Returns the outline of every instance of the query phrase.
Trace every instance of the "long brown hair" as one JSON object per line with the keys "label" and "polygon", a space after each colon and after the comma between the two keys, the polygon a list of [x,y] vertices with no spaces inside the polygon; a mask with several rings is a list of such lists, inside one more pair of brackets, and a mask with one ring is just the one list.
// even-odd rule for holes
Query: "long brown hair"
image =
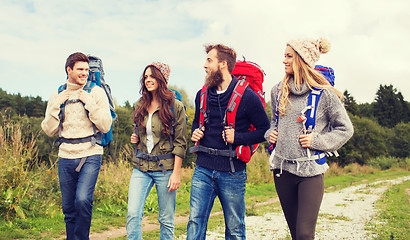
{"label": "long brown hair", "polygon": [[293,67],[293,74],[286,74],[279,87],[280,93],[279,102],[278,107],[279,115],[284,115],[286,111],[287,106],[290,102],[289,103],[289,98],[290,88],[289,81],[293,78],[295,83],[296,89],[300,89],[301,85],[306,81],[309,88],[313,90],[313,87],[321,89],[325,89],[325,88],[333,90],[341,101],[343,97],[343,94],[332,86],[330,84],[323,75],[318,72],[308,65],[304,61],[298,53],[294,50],[292,69]]}
{"label": "long brown hair", "polygon": [[164,126],[163,133],[169,136],[172,123],[173,115],[170,109],[174,102],[174,92],[167,88],[167,83],[164,77],[158,69],[152,65],[148,65],[144,70],[140,81],[141,85],[140,93],[142,96],[140,102],[138,106],[134,111],[134,121],[138,126],[145,130],[146,127],[143,122],[146,115],[148,115],[148,109],[153,99],[153,94],[149,91],[147,89],[145,85],[145,73],[148,68],[150,68],[153,77],[157,80],[158,86],[156,93],[160,104],[159,109],[159,117],[161,121]]}

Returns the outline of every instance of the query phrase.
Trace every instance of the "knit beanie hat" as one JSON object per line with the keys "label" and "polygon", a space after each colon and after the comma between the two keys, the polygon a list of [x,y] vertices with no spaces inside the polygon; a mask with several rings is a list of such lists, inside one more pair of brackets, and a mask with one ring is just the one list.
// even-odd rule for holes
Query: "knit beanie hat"
{"label": "knit beanie hat", "polygon": [[158,69],[161,73],[165,79],[168,84],[168,82],[170,73],[170,69],[169,65],[165,64],[166,63],[157,62],[153,62],[151,65]]}
{"label": "knit beanie hat", "polygon": [[302,58],[310,67],[314,68],[315,64],[319,59],[321,53],[327,53],[330,49],[331,44],[329,40],[325,38],[315,39],[304,38],[304,39],[293,40],[288,42],[287,45],[291,46]]}

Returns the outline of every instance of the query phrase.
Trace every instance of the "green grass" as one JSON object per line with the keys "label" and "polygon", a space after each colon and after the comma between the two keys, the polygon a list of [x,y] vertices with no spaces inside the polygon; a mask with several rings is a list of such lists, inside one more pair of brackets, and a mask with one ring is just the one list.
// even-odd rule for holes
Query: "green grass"
{"label": "green grass", "polygon": [[331,214],[327,214],[319,213],[319,219],[324,218],[325,218],[329,220],[338,220],[347,221],[351,221],[351,219],[345,216],[335,215]]}
{"label": "green grass", "polygon": [[377,239],[383,240],[410,239],[410,206],[409,202],[410,198],[410,181],[405,181],[404,183],[395,185],[386,191],[376,205],[379,210],[378,220],[383,223],[375,225],[376,224],[368,225],[370,229],[378,234]]}
{"label": "green grass", "polygon": [[[26,238],[35,239],[52,239],[60,236],[64,236],[64,222],[62,213],[61,212],[53,218],[37,218],[22,220],[12,223],[4,221],[0,221],[0,239],[22,239]],[[356,184],[362,184],[365,179],[367,184],[382,179],[391,179],[405,175],[410,175],[407,171],[397,170],[378,171],[374,173],[347,173],[337,176],[329,176],[325,177],[326,191],[333,191]],[[280,206],[278,202],[263,206],[256,206],[257,203],[266,202],[277,196],[273,183],[261,184],[248,184],[246,190],[245,200],[248,207],[247,212],[248,216],[254,215],[258,216],[270,211],[281,211]],[[126,209],[120,206],[106,206],[107,210],[102,211],[103,204],[99,203],[94,208],[91,232],[102,232],[114,228],[124,227],[126,220]],[[177,216],[185,216],[189,215],[189,196],[190,182],[185,182],[178,191],[176,213]],[[223,232],[224,220],[222,214],[209,219],[208,229],[211,231],[222,228]],[[148,210],[150,204],[147,204],[145,215],[148,219],[148,221],[157,224],[158,213],[154,210],[152,211]],[[176,238],[186,233],[186,223],[176,224],[175,233]],[[159,229],[147,232],[144,232],[144,238],[149,239],[159,239]],[[212,213],[221,211],[221,206],[218,199],[216,199]],[[149,199],[156,200],[155,187],[146,202],[148,203]],[[124,236],[116,239],[126,239]],[[118,213],[115,209],[121,209]],[[156,203],[151,205],[155,208]]]}
{"label": "green grass", "polygon": [[[371,183],[383,179],[392,179],[406,175],[410,175],[410,173],[406,171],[395,169],[396,170],[378,171],[375,173],[346,173],[346,175],[336,176],[329,176],[325,178],[326,191],[335,191],[339,189],[363,183],[363,179],[367,183]],[[270,183],[268,184],[262,184],[258,185],[252,184],[247,184],[245,199],[247,207],[251,207],[247,211],[247,216],[260,216],[268,212],[274,212],[272,211],[280,212],[281,210],[279,202],[261,206],[254,206],[256,203],[268,201],[277,196],[274,185]],[[208,222],[208,231],[224,231],[224,220],[223,215],[219,215],[210,218]],[[187,223],[183,223],[175,226],[175,240],[186,234],[186,229]],[[159,229],[151,231],[142,233],[145,239],[159,239]],[[348,221],[347,217],[339,216],[330,216],[336,220],[343,220]],[[213,212],[217,210],[220,211],[221,208],[218,200],[216,200]],[[126,238],[117,238],[121,240]]]}
{"label": "green grass", "polygon": [[[0,127],[0,239],[56,239],[64,237],[65,225],[61,208],[61,194],[59,188],[56,160],[50,159],[50,164],[39,164],[32,160],[36,158],[36,135],[28,139],[23,139],[21,125],[8,122]],[[113,228],[124,227],[126,222],[128,191],[128,185],[132,170],[127,160],[132,154],[132,149],[123,149],[123,157],[113,162],[104,161],[99,176],[94,196],[93,219],[91,229],[91,233],[102,232]],[[281,211],[278,203],[260,207],[258,204],[268,201],[276,197],[272,173],[268,170],[267,155],[262,148],[254,157],[247,168],[248,176],[245,201],[248,208],[246,212],[247,216],[264,214],[260,211]],[[344,168],[331,164],[330,169],[325,175],[325,183],[326,191],[332,191],[365,181],[370,182],[383,178],[390,179],[409,174],[408,169],[393,169],[382,171],[376,168],[351,164]],[[181,173],[181,185],[177,195],[176,216],[189,216],[189,204],[190,182],[194,169],[184,168]],[[147,199],[144,211],[145,222],[157,224],[158,210],[155,188],[153,188]],[[212,230],[224,226],[223,215],[218,215],[209,220],[208,229]],[[176,236],[186,233],[186,223],[177,225]],[[143,233],[151,239],[158,239],[159,230]],[[218,199],[216,198],[212,213],[218,212],[222,209]]]}
{"label": "green grass", "polygon": [[370,183],[382,179],[391,179],[399,177],[406,175],[410,175],[410,172],[400,169],[389,169],[389,170],[373,172],[369,173],[346,173],[342,175],[336,176],[325,176],[325,192],[329,192],[344,188],[358,183],[364,183],[363,181]]}
{"label": "green grass", "polygon": [[12,221],[7,222],[3,220],[0,223],[0,239],[54,239],[60,237],[65,232],[64,218],[62,212],[61,214],[53,218],[43,218],[21,219],[16,219]]}

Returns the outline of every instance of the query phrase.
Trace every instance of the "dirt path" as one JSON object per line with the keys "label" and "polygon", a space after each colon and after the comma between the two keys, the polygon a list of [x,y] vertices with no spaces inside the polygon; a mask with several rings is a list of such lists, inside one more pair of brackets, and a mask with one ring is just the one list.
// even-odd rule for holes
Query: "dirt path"
{"label": "dirt path", "polygon": [[[102,240],[121,237],[126,235],[126,229],[127,228],[123,227],[122,228],[114,229],[100,233],[95,233],[90,235],[90,240]],[[156,224],[143,224],[142,230],[143,232],[148,231],[154,230],[159,228],[159,226],[156,222]],[[176,225],[182,223],[187,223],[188,221],[189,216],[178,216],[180,217],[175,217],[175,221],[174,224]],[[266,205],[274,203],[279,201],[277,197],[266,202],[260,203],[255,204],[253,207],[263,206]],[[215,212],[217,213],[213,213],[209,216],[211,217],[224,214],[222,213],[224,212]],[[142,222],[146,222],[148,221],[144,221]]]}
{"label": "dirt path", "polygon": [[[346,188],[330,193],[325,193],[322,203],[318,222],[316,230],[316,239],[347,239],[351,240],[358,239],[373,239],[371,232],[366,229],[366,224],[370,222],[377,224],[374,219],[377,213],[373,205],[388,188],[392,185],[397,184],[410,179],[410,175],[393,180],[383,180],[369,184],[362,184]],[[289,232],[283,214],[279,208],[273,212],[267,213],[263,216],[250,216],[245,219],[247,230],[247,239],[254,240],[289,239]],[[91,234],[90,239],[95,240],[115,238],[127,235],[126,234],[125,226],[124,228],[115,229],[101,233]],[[208,240],[224,239],[224,225],[213,231],[208,231],[207,236]],[[158,224],[145,224],[142,231],[149,231],[160,227]],[[188,216],[184,217],[177,217],[174,224],[186,223],[188,220]],[[273,203],[279,200],[276,198],[268,202],[258,204],[259,206]],[[218,212],[211,215],[213,216],[222,214],[222,212]],[[185,235],[178,238],[179,240],[185,239]]]}
{"label": "dirt path", "polygon": [[[410,175],[393,180],[383,180],[369,184],[362,184],[346,188],[330,193],[325,193],[322,203],[318,223],[316,229],[316,235],[315,239],[322,240],[343,239],[356,240],[375,239],[370,230],[365,229],[367,223],[379,224],[374,218],[377,212],[373,205],[387,189],[394,185],[410,179]],[[252,216],[245,219],[247,230],[247,239],[254,240],[291,239],[290,238],[286,222],[282,212],[277,212],[267,213],[263,216]],[[207,239],[211,240],[220,239],[224,239],[224,229],[221,228],[216,231],[207,233]],[[178,239],[184,239],[183,237]]]}

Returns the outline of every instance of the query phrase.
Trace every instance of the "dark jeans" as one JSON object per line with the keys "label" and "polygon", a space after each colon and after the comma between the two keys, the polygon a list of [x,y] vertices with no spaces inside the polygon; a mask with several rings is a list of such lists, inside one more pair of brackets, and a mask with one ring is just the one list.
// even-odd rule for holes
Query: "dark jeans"
{"label": "dark jeans", "polygon": [[285,171],[278,177],[275,176],[280,171],[276,169],[273,174],[277,193],[293,240],[301,240],[314,239],[315,233],[315,229],[319,211],[324,192],[324,175],[322,174],[311,177],[300,177]]}
{"label": "dark jeans", "polygon": [[71,159],[59,158],[58,171],[60,185],[62,196],[62,207],[65,217],[67,240],[80,240],[89,239],[89,234],[92,216],[93,198],[94,191],[102,160],[102,155],[88,156],[79,173],[75,171],[81,159]]}
{"label": "dark jeans", "polygon": [[225,240],[241,240],[246,239],[245,216],[245,198],[246,181],[247,175],[245,170],[233,173],[229,172],[224,172],[212,170],[197,166],[194,171],[192,179],[190,198],[190,214],[187,229],[187,240],[204,240],[206,237],[207,223],[216,197],[218,197],[222,206],[225,220]]}

